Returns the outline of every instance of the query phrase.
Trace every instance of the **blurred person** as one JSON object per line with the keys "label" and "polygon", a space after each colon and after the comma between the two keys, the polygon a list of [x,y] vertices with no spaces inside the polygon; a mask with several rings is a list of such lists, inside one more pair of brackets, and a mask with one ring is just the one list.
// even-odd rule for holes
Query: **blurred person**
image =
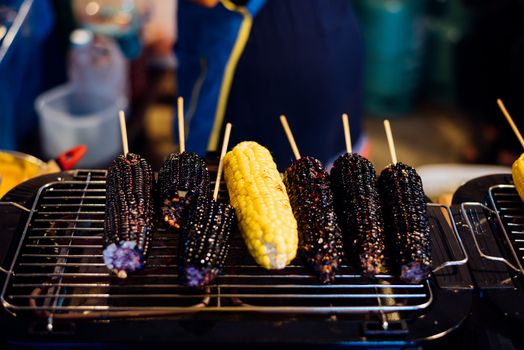
{"label": "blurred person", "polygon": [[176,12],[177,4],[176,0],[167,1],[163,0],[149,0],[149,13],[143,27],[142,34],[144,45],[149,48],[152,56],[152,63],[169,67],[174,65],[174,60],[172,48],[177,36],[176,20],[172,14]]}
{"label": "blurred person", "polygon": [[459,88],[461,101],[477,127],[475,136],[476,142],[464,150],[464,157],[467,162],[494,163],[510,166],[522,151],[520,144],[496,104],[496,99],[501,98],[518,126],[523,130],[524,110],[523,88],[524,74],[524,0],[462,0],[473,13],[472,28],[459,47],[458,57],[459,61],[457,73],[459,78]]}
{"label": "blurred person", "polygon": [[175,47],[178,63],[178,93],[185,98],[187,149],[201,154],[219,149],[223,126],[230,121],[233,125],[230,146],[245,140],[257,141],[271,150],[280,170],[285,169],[293,161],[293,155],[279,121],[279,115],[286,114],[302,155],[314,156],[326,164],[332,162],[344,149],[341,114],[349,113],[354,150],[366,154],[365,139],[362,134],[363,45],[360,31],[350,1],[346,0],[221,0],[180,0],[178,7],[178,41]]}

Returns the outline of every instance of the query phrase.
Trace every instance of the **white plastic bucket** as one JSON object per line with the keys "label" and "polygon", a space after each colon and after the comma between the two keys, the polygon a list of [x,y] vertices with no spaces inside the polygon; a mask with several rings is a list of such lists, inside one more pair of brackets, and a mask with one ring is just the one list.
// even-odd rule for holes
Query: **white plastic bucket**
{"label": "white plastic bucket", "polygon": [[87,144],[87,152],[83,159],[78,163],[77,167],[104,167],[118,154],[122,152],[121,139],[119,128],[118,115],[119,110],[126,110],[128,102],[125,95],[115,99],[110,96],[95,95],[87,96],[80,96],[75,94],[71,85],[67,84],[56,87],[43,93],[35,100],[35,107],[39,116],[41,137],[43,150],[47,158],[55,158],[61,153],[79,144]]}

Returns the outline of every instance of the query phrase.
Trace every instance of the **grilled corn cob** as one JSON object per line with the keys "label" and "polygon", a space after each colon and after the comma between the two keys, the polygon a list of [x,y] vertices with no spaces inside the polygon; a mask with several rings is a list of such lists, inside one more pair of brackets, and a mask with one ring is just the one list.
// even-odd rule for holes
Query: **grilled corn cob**
{"label": "grilled corn cob", "polygon": [[235,220],[235,212],[232,206],[209,199],[200,198],[195,204],[196,208],[191,209],[181,236],[181,248],[179,256],[179,274],[181,277],[182,283],[188,286],[201,288],[213,282],[223,266],[229,250],[232,227]]}
{"label": "grilled corn cob", "polygon": [[200,198],[209,198],[209,173],[205,161],[198,154],[188,152],[170,154],[161,167],[159,174],[159,192],[160,198],[162,219],[166,222],[168,226],[174,229],[178,229],[183,226],[186,219],[188,207],[192,201],[196,201]]}
{"label": "grilled corn cob", "polygon": [[262,146],[254,142],[241,142],[224,156],[224,176],[232,205],[235,209],[240,229],[249,251],[257,263],[267,269],[282,269],[296,257],[298,239],[297,226],[283,182],[269,151]]}
{"label": "grilled corn cob", "polygon": [[347,249],[356,260],[363,274],[367,276],[374,276],[386,272],[384,251],[385,247],[385,238],[382,213],[380,203],[380,199],[376,185],[376,179],[375,168],[371,162],[358,154],[346,153],[336,160],[331,171],[331,178],[335,201],[335,210],[340,221]]}
{"label": "grilled corn cob", "polygon": [[513,163],[512,168],[512,175],[513,181],[517,191],[519,194],[520,198],[524,201],[524,153]]}
{"label": "grilled corn cob", "polygon": [[106,185],[106,211],[104,229],[105,248],[103,252],[103,256],[106,266],[120,278],[126,278],[128,273],[141,269],[145,262],[149,249],[153,227],[153,220],[154,210],[152,193],[153,189],[153,174],[150,166],[146,160],[135,154],[130,153],[126,156],[121,155],[116,158],[108,170]]}
{"label": "grilled corn cob", "polygon": [[330,283],[334,281],[336,270],[341,265],[342,247],[342,236],[333,207],[333,198],[327,173],[317,159],[310,157],[302,157],[286,169],[283,180],[289,196],[294,215],[297,220],[299,241],[298,246],[299,254],[308,266],[314,270],[322,283]]}
{"label": "grilled corn cob", "polygon": [[390,232],[393,250],[400,273],[402,279],[411,283],[418,283],[429,275],[431,264],[431,238],[425,197],[420,177],[412,167],[402,163],[397,163],[387,167],[382,171],[378,181],[385,219],[386,229]]}

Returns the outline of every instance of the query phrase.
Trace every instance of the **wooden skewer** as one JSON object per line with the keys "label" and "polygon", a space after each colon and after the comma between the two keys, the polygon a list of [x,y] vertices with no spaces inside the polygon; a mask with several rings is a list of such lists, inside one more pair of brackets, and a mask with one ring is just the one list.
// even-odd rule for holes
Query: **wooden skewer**
{"label": "wooden skewer", "polygon": [[384,120],[384,125],[388,142],[392,163],[395,164],[397,163],[397,157],[392,134],[391,127],[389,120],[385,119],[387,120]]}
{"label": "wooden skewer", "polygon": [[120,126],[121,134],[123,149],[124,156],[126,157],[129,152],[128,142],[127,133],[126,127],[125,114],[123,110],[120,110],[119,113]]}
{"label": "wooden skewer", "polygon": [[499,107],[510,125],[522,146],[524,149],[524,139],[518,129],[509,113],[505,107],[505,106],[501,99],[497,99],[497,104],[498,102]]}
{"label": "wooden skewer", "polygon": [[184,102],[183,97],[179,96],[177,100],[177,112],[178,120],[179,142],[179,152],[182,153],[185,151],[185,139],[184,108]]}
{"label": "wooden skewer", "polygon": [[298,148],[296,144],[290,128],[288,124],[287,119],[285,115],[281,115],[280,118],[281,123],[283,127],[287,137],[290,144],[295,157],[297,160],[301,158]]}
{"label": "wooden skewer", "polygon": [[213,198],[216,202],[217,201],[221,178],[223,167],[223,159],[227,151],[232,125],[231,123],[227,123],[225,129],[224,139],[223,142],[220,157],[218,168],[216,181],[214,189]]}
{"label": "wooden skewer", "polygon": [[343,125],[345,140],[347,153],[350,154],[352,153],[352,145],[350,131],[348,114],[344,113],[342,116]]}

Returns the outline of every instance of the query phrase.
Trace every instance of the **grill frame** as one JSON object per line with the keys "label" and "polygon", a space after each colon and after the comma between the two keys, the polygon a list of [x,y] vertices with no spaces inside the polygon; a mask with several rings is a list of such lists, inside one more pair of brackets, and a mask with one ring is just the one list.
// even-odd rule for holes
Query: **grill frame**
{"label": "grill frame", "polygon": [[[504,212],[516,209],[514,208],[510,209],[503,207],[503,203],[508,203],[508,199],[501,202],[496,196],[507,196],[518,199],[509,203],[514,206],[521,206],[515,210],[523,213],[516,218],[523,221],[519,226],[524,227],[524,210],[524,206],[520,205],[521,200],[516,190],[514,185],[506,184],[491,185],[487,190],[488,205],[478,202],[464,202],[460,204],[462,216],[466,222],[466,226],[473,239],[475,247],[479,255],[484,259],[502,263],[512,270],[519,273],[520,275],[524,275],[524,239],[516,239],[511,236],[517,233],[510,230],[508,223],[505,219],[507,216]],[[482,233],[476,231],[480,228],[482,231],[481,220],[477,212],[474,217],[470,217],[471,210],[468,211],[468,207],[476,208],[488,213],[485,220],[489,220],[489,216],[493,215],[496,221],[496,231],[500,231],[503,241],[502,243],[511,257],[510,259],[503,256],[495,256],[484,252],[476,237]],[[514,247],[520,243],[523,246],[519,249],[523,251],[520,259]],[[520,234],[524,235],[524,231]]]}
{"label": "grill frame", "polygon": [[[502,202],[496,199],[497,196],[502,195],[503,190],[514,190],[510,197],[518,199],[516,201],[512,201],[511,204],[516,205],[520,205],[520,207],[516,209],[520,214],[517,218],[523,221],[519,226],[522,227],[522,232],[518,233],[524,235],[524,206],[519,204],[523,203],[518,194],[514,185],[500,184],[501,185],[491,186],[488,191],[491,203],[495,211],[496,217],[507,243],[512,255],[515,260],[518,269],[521,274],[524,274],[524,270],[523,266],[524,262],[524,239],[519,240],[522,242],[517,242],[518,239],[511,237],[517,233],[517,232],[509,230],[510,223],[505,219],[507,218],[506,211],[512,210],[515,208],[511,209],[502,207]],[[523,243],[521,247],[523,251],[522,255],[519,257],[515,249],[518,243]]]}
{"label": "grill frame", "polygon": [[[475,297],[478,301],[472,311],[472,322],[476,325],[483,325],[477,337],[481,339],[489,339],[489,342],[481,341],[477,346],[498,347],[507,347],[510,342],[517,348],[521,348],[524,341],[522,330],[524,323],[524,276],[512,251],[511,243],[511,236],[508,232],[504,233],[503,220],[499,215],[493,190],[499,188],[514,191],[511,173],[488,175],[473,179],[459,187],[453,197],[453,210],[462,222],[459,227],[471,259],[468,266],[475,285]],[[517,199],[515,190],[513,197]]]}
{"label": "grill frame", "polygon": [[[374,310],[369,308],[357,310],[353,312],[338,312],[333,307],[324,309],[319,312],[313,312],[310,306],[302,311],[296,308],[290,309],[270,310],[258,307],[241,307],[237,306],[229,308],[221,306],[221,311],[210,307],[186,308],[142,312],[126,309],[106,311],[102,310],[97,314],[92,313],[88,314],[75,312],[70,315],[66,313],[62,315],[58,312],[51,313],[32,308],[20,309],[5,309],[14,315],[23,317],[28,316],[33,318],[35,314],[47,318],[47,330],[53,330],[53,319],[58,320],[78,321],[89,319],[94,321],[109,318],[122,319],[129,319],[129,317],[151,317],[155,318],[167,316],[173,316],[191,319],[206,315],[213,318],[217,315],[222,319],[235,318],[245,314],[248,320],[253,318],[249,314],[256,318],[261,317],[268,317],[272,314],[279,319],[286,319],[293,315],[297,315],[297,322],[302,322],[303,317],[316,315],[322,319],[329,319],[338,316],[361,325],[373,320],[384,326],[384,322],[394,325],[395,319],[410,320],[410,331],[403,330],[400,334],[402,338],[408,337],[415,339],[419,333],[419,338],[434,339],[445,335],[460,325],[467,312],[458,312],[446,322],[440,322],[441,327],[437,334],[429,329],[423,329],[423,324],[429,325],[432,320],[431,315],[442,305],[450,302],[450,297],[456,297],[460,293],[462,300],[468,300],[469,290],[447,286],[440,279],[439,274],[426,281],[427,287],[431,295],[431,302],[426,306],[417,310],[387,309],[387,305],[381,307]],[[449,274],[454,267],[449,265],[463,264],[462,260],[467,259],[467,255],[450,262],[444,261],[440,267],[444,274]],[[19,241],[16,251],[16,256],[24,244],[26,236],[26,230],[30,222],[31,215],[27,220],[23,234]],[[394,333],[388,333],[387,329],[383,329],[377,333],[378,337]],[[361,279],[358,275],[348,274],[346,278]],[[4,297],[5,287],[9,284],[6,280],[2,293],[2,302],[5,302]],[[13,271],[17,259],[12,259],[10,271]],[[449,239],[450,233],[440,232],[445,239]],[[72,182],[61,179],[55,183],[62,184]],[[32,209],[37,205],[38,197],[34,198]],[[395,280],[388,276],[382,276],[382,280]],[[310,279],[315,280],[309,273],[304,271]],[[469,304],[465,303],[463,309],[467,309]],[[366,343],[363,339],[356,343]],[[453,235],[457,235],[456,231],[452,229]],[[334,287],[320,286],[325,289]],[[47,187],[53,183],[48,183],[43,187]],[[355,328],[362,331],[361,326]],[[449,218],[453,223],[453,217]],[[463,244],[459,241],[459,245]]]}

